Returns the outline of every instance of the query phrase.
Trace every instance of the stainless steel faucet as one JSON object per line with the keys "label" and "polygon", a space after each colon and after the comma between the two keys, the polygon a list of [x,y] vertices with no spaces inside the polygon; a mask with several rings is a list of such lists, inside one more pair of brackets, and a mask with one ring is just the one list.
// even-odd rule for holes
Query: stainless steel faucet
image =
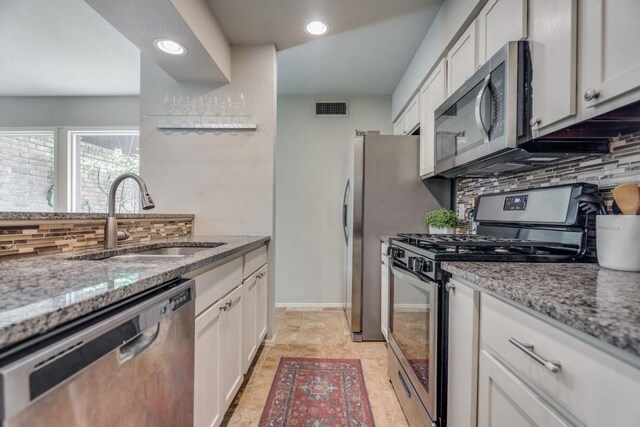
{"label": "stainless steel faucet", "polygon": [[108,198],[108,213],[105,226],[104,239],[104,245],[105,249],[113,249],[117,247],[118,237],[118,230],[117,221],[115,215],[115,210],[116,194],[118,187],[125,179],[130,178],[134,180],[138,185],[141,192],[141,205],[143,210],[148,210],[153,209],[155,205],[148,191],[146,184],[142,178],[136,174],[132,173],[124,173],[116,178],[111,185]]}

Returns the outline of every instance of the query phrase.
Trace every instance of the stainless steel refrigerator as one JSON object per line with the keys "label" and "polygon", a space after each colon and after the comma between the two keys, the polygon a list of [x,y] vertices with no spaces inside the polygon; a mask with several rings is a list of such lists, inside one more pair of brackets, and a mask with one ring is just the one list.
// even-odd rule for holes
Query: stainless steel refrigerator
{"label": "stainless steel refrigerator", "polygon": [[436,179],[423,182],[419,179],[419,136],[393,136],[381,135],[377,132],[357,132],[350,144],[347,167],[347,179],[344,191],[342,211],[342,222],[344,230],[344,257],[345,269],[343,307],[354,341],[375,341],[384,339],[381,330],[381,267],[380,237],[405,232],[425,232],[424,215],[427,211],[450,206],[451,188],[448,180]]}

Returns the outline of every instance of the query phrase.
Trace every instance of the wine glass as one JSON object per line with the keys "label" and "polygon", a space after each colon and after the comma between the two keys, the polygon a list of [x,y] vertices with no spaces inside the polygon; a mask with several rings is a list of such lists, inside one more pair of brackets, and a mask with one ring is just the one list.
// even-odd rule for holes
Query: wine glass
{"label": "wine glass", "polygon": [[176,113],[178,106],[179,103],[178,96],[174,94],[168,93],[166,93],[163,101],[165,112],[169,115],[173,115]]}
{"label": "wine glass", "polygon": [[203,117],[202,117],[205,112],[206,108],[206,105],[204,96],[196,96],[194,95],[193,99],[193,103],[194,111],[199,117],[200,115],[200,125],[198,126],[202,127],[203,123]]}
{"label": "wine glass", "polygon": [[188,116],[190,112],[191,112],[193,108],[193,104],[192,97],[189,95],[181,95],[180,104],[180,109],[184,117],[183,118],[183,127],[187,127],[188,121]]}

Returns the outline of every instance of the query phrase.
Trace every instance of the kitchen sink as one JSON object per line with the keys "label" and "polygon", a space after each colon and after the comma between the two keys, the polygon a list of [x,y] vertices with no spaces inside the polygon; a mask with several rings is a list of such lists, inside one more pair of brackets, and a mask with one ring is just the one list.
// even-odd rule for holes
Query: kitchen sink
{"label": "kitchen sink", "polygon": [[114,250],[109,250],[74,256],[69,258],[75,260],[119,260],[138,261],[183,258],[207,250],[227,244],[222,242],[215,242],[209,243],[205,246],[175,246],[150,248],[135,250],[135,248],[128,248],[127,252],[118,254],[114,254]]}
{"label": "kitchen sink", "polygon": [[158,248],[145,250],[137,252],[130,254],[120,255],[123,256],[141,256],[139,255],[148,256],[183,256],[192,255],[202,251],[210,249],[210,247],[164,247],[162,248]]}

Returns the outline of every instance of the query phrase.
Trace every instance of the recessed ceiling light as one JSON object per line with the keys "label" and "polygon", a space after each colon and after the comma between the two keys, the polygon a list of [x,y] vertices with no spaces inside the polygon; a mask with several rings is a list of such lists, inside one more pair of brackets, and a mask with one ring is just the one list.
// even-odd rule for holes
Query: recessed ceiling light
{"label": "recessed ceiling light", "polygon": [[185,46],[180,43],[173,40],[167,39],[159,39],[154,42],[156,48],[165,53],[178,56],[186,54],[187,50]]}
{"label": "recessed ceiling light", "polygon": [[306,32],[312,35],[321,35],[327,32],[328,28],[327,24],[324,23],[320,21],[312,21],[308,23],[307,23],[305,27]]}

